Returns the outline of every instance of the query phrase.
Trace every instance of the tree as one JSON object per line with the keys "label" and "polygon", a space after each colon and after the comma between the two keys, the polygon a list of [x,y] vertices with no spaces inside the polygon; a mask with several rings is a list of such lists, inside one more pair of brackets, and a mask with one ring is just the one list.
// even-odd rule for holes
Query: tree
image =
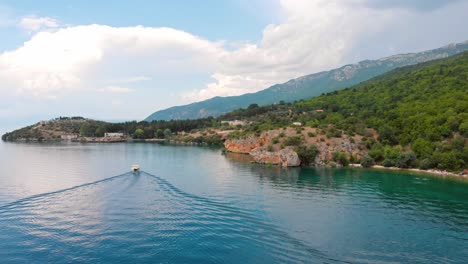
{"label": "tree", "polygon": [[164,138],[170,138],[170,137],[172,134],[171,130],[168,128],[164,130]]}
{"label": "tree", "polygon": [[466,137],[468,137],[468,121],[465,121],[460,124],[458,129],[460,133]]}
{"label": "tree", "polygon": [[106,130],[104,126],[100,125],[101,126],[98,126],[95,132],[95,136],[99,137],[103,137],[106,132]]}
{"label": "tree", "polygon": [[296,151],[302,164],[304,165],[308,165],[314,162],[316,156],[318,155],[319,151],[315,145],[307,146],[301,145],[296,148]]}
{"label": "tree", "polygon": [[427,158],[431,156],[434,150],[434,146],[433,143],[427,140],[421,138],[417,138],[412,145],[412,149],[418,158],[423,158],[421,159]]}
{"label": "tree", "polygon": [[398,142],[396,138],[395,134],[393,130],[390,126],[386,125],[385,125],[381,127],[378,132],[379,132],[379,139],[385,146],[385,144],[394,145]]}
{"label": "tree", "polygon": [[334,161],[339,163],[340,164],[344,167],[348,166],[349,164],[349,159],[347,157],[346,153],[345,153],[341,151],[340,152],[336,151],[332,154]]}
{"label": "tree", "polygon": [[361,162],[361,166],[365,168],[366,168],[370,167],[374,165],[374,159],[370,156],[367,154],[366,154],[362,157]]}
{"label": "tree", "polygon": [[406,153],[402,153],[397,157],[396,162],[396,166],[399,168],[409,168],[414,167],[416,161],[416,157],[414,153],[412,152],[404,152]]}
{"label": "tree", "polygon": [[247,109],[251,110],[254,109],[259,108],[259,105],[255,103],[251,104],[250,104]]}
{"label": "tree", "polygon": [[139,128],[135,130],[134,134],[134,138],[138,139],[142,139],[144,136],[144,130],[140,128]]}
{"label": "tree", "polygon": [[80,128],[80,135],[84,137],[89,137],[93,136],[93,132],[89,123],[87,122],[86,122],[82,124]]}
{"label": "tree", "polygon": [[162,129],[157,129],[155,133],[155,137],[159,139],[165,138],[164,137],[164,133]]}

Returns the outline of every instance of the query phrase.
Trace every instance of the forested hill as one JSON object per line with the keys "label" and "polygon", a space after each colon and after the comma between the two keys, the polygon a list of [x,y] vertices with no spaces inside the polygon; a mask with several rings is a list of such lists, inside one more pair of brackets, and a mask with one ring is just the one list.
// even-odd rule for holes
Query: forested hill
{"label": "forested hill", "polygon": [[145,121],[160,120],[183,119],[191,119],[202,118],[210,116],[218,116],[236,109],[246,107],[251,104],[265,105],[279,103],[280,101],[291,102],[298,100],[305,99],[325,93],[351,86],[367,80],[396,68],[447,57],[460,53],[468,49],[468,42],[453,44],[443,47],[423,52],[397,55],[376,60],[367,60],[354,64],[346,65],[339,68],[328,71],[307,75],[294,79],[282,84],[277,84],[259,92],[246,94],[238,96],[220,97],[216,97],[203,101],[194,103],[187,105],[177,106],[155,112],[146,118]]}
{"label": "forested hill", "polygon": [[319,117],[323,119],[311,121],[321,124],[335,124],[337,128],[352,132],[362,125],[377,129],[379,133],[379,141],[371,145],[369,154],[377,161],[384,161],[391,163],[396,157],[391,152],[395,149],[405,149],[413,151],[423,168],[436,167],[455,169],[460,169],[468,166],[468,149],[467,145],[468,131],[468,51],[450,58],[401,68],[356,86],[305,101],[296,104],[297,112],[304,112],[315,109],[324,109],[327,114]]}

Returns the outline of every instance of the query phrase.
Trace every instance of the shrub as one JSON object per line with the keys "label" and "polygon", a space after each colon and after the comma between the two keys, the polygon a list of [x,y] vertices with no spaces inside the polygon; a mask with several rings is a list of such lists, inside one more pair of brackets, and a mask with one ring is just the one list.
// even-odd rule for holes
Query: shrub
{"label": "shrub", "polygon": [[434,150],[434,146],[432,142],[429,141],[424,139],[419,138],[417,139],[416,139],[412,145],[412,149],[418,158],[427,158],[431,156]]}
{"label": "shrub", "polygon": [[436,165],[433,160],[432,160],[428,158],[424,159],[420,162],[419,168],[422,169],[426,170],[429,169],[434,168]]}
{"label": "shrub", "polygon": [[343,166],[348,166],[349,164],[349,160],[344,152],[339,152],[335,151],[332,155],[335,162],[337,162]]}
{"label": "shrub", "polygon": [[272,143],[275,144],[279,143],[279,139],[280,138],[276,137],[272,139]]}
{"label": "shrub", "polygon": [[384,150],[381,144],[379,142],[378,144],[374,144],[370,151],[369,150],[368,155],[372,157],[375,161],[378,161],[383,160],[384,156]]}
{"label": "shrub", "polygon": [[315,137],[315,134],[313,132],[309,132],[306,134],[310,137]]}
{"label": "shrub", "polygon": [[356,156],[352,155],[351,154],[349,159],[350,163],[354,163],[352,164],[359,163],[360,162],[358,158]]}
{"label": "shrub", "polygon": [[387,158],[383,160],[382,165],[385,167],[391,167],[395,166],[396,163],[394,159],[388,158]]}
{"label": "shrub", "polygon": [[379,141],[380,141],[384,144],[396,145],[397,141],[395,134],[393,130],[390,126],[386,125],[385,125],[381,127],[378,132],[379,134]]}
{"label": "shrub", "polygon": [[316,146],[315,145],[307,146],[301,145],[296,148],[296,151],[298,155],[300,160],[301,160],[301,164],[306,165],[308,165],[314,162],[315,158],[318,154],[319,152]]}
{"label": "shrub", "polygon": [[285,137],[285,133],[283,132],[282,131],[279,135],[280,138]]}
{"label": "shrub", "polygon": [[466,137],[468,137],[468,121],[465,121],[463,122],[459,125],[458,130],[460,133]]}
{"label": "shrub", "polygon": [[268,145],[267,150],[267,151],[272,152],[274,151],[274,149],[272,145]]}
{"label": "shrub", "polygon": [[365,168],[366,168],[370,167],[374,165],[374,159],[370,156],[367,154],[363,156],[361,160],[361,166]]}
{"label": "shrub", "polygon": [[457,157],[457,153],[453,151],[449,151],[451,152],[446,152],[442,153],[439,155],[440,159],[439,161],[438,168],[441,169],[456,170],[460,169],[465,165],[464,161],[460,159]]}
{"label": "shrub", "polygon": [[414,166],[416,162],[416,157],[414,153],[412,152],[404,152],[406,153],[401,153],[397,158],[395,164],[398,168],[409,168],[414,167]]}
{"label": "shrub", "polygon": [[293,136],[291,137],[290,137],[284,140],[284,144],[287,146],[299,146],[302,142],[302,138],[298,136]]}
{"label": "shrub", "polygon": [[389,159],[395,161],[398,156],[399,155],[401,151],[398,147],[394,147],[387,145],[383,147],[383,155],[384,159]]}

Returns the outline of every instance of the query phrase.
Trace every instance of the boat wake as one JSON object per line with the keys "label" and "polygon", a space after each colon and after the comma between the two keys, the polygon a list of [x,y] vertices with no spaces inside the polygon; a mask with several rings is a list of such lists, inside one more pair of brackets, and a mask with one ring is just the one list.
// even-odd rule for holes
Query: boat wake
{"label": "boat wake", "polygon": [[225,263],[279,262],[284,263],[342,263],[294,238],[253,211],[212,199],[188,193],[178,188],[162,177],[142,171],[138,173],[127,173],[57,191],[31,196],[0,206],[0,257],[5,260],[64,262],[82,261],[87,262],[128,262],[159,262],[182,263],[190,262]]}

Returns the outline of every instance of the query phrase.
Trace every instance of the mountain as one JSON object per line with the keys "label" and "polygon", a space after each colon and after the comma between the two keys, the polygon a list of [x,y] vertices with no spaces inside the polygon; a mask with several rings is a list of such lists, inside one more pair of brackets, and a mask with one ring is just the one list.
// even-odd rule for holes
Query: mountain
{"label": "mountain", "polygon": [[[468,168],[468,51],[451,57],[399,68],[357,85],[291,104],[281,104],[240,109],[221,116],[217,120],[242,120],[246,125],[230,134],[225,144],[228,150],[236,151],[240,149],[248,153],[258,153],[259,157],[267,156],[271,151],[293,146],[299,155],[310,153],[319,157],[325,163],[332,159],[345,164],[357,154],[366,167],[374,163],[388,167],[432,169],[434,168],[459,172]],[[274,131],[284,132],[283,137],[268,138]],[[299,121],[302,125],[292,126]],[[315,148],[302,153],[307,148]]]}
{"label": "mountain", "polygon": [[461,43],[448,45],[440,48],[422,52],[396,55],[375,60],[367,60],[354,64],[349,64],[333,70],[321,72],[304,76],[294,79],[282,84],[277,84],[259,92],[246,94],[237,96],[221,97],[216,97],[203,101],[181,106],[177,106],[155,112],[146,118],[144,121],[180,119],[193,119],[211,116],[218,116],[233,110],[245,107],[254,103],[261,105],[275,104],[281,101],[290,102],[297,100],[305,99],[354,85],[390,71],[396,68],[448,57],[459,53],[468,50],[468,41]]}

